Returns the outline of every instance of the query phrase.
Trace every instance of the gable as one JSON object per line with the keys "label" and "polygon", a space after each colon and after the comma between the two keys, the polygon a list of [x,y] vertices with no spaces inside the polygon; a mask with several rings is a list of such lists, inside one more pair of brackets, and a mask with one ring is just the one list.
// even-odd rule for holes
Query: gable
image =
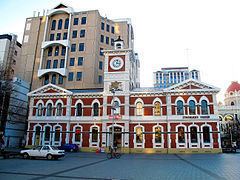
{"label": "gable", "polygon": [[195,85],[188,85],[182,88],[183,89],[202,89],[202,88]]}
{"label": "gable", "polygon": [[68,7],[63,4],[61,2],[59,5],[54,8],[55,9],[67,8]]}

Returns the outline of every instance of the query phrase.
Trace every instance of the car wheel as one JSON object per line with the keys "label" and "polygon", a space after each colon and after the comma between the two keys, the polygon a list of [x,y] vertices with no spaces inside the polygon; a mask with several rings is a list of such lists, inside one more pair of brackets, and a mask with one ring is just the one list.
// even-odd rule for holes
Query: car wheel
{"label": "car wheel", "polygon": [[48,154],[47,157],[48,160],[50,160],[54,157],[50,154]]}
{"label": "car wheel", "polygon": [[29,157],[28,153],[24,153],[23,156],[24,159],[28,159]]}
{"label": "car wheel", "polygon": [[70,152],[73,152],[75,150],[71,149],[70,148]]}

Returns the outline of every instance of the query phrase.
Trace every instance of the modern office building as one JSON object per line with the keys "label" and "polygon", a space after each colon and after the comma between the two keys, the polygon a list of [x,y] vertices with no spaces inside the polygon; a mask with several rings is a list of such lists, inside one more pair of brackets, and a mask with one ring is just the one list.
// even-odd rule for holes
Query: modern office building
{"label": "modern office building", "polygon": [[44,16],[31,17],[26,19],[23,41],[21,61],[19,72],[21,78],[31,83],[31,89],[33,90],[49,83],[58,85],[58,86],[69,89],[78,89],[103,88],[104,70],[104,61],[103,50],[108,49],[113,49],[115,39],[119,36],[123,39],[127,48],[133,48],[133,30],[130,19],[115,20],[111,20],[100,15],[98,10],[75,12],[73,8],[60,4],[52,9],[47,11]]}
{"label": "modern office building", "polygon": [[187,79],[179,83],[164,89],[156,88],[140,88],[138,84],[139,74],[139,60],[135,58],[133,50],[127,46],[124,45],[124,41],[119,38],[114,41],[114,49],[104,50],[104,79],[103,88],[81,89],[74,90],[67,86],[64,88],[54,84],[49,83],[34,90],[28,94],[30,101],[28,123],[27,145],[31,146],[36,145],[44,145],[49,144],[57,146],[66,143],[74,143],[79,145],[81,151],[90,151],[95,152],[98,148],[108,149],[115,141],[122,152],[131,153],[215,153],[221,152],[221,147],[219,129],[219,120],[218,116],[216,94],[220,91],[216,87],[203,83],[196,79]]}
{"label": "modern office building", "polygon": [[161,68],[161,71],[158,71],[154,72],[154,87],[162,88],[166,88],[178,83],[179,83],[188,79],[193,79],[201,81],[200,80],[200,72],[197,70],[192,70],[190,71],[188,67],[170,67],[168,68]]}

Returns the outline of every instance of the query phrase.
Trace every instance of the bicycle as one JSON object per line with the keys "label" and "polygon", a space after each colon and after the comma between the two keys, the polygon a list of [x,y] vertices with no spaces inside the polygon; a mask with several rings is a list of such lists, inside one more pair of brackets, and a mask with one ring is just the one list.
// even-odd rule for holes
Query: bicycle
{"label": "bicycle", "polygon": [[109,153],[107,153],[107,159],[113,159],[114,158],[119,159],[121,156],[122,155],[115,150],[117,149],[113,149],[112,146]]}

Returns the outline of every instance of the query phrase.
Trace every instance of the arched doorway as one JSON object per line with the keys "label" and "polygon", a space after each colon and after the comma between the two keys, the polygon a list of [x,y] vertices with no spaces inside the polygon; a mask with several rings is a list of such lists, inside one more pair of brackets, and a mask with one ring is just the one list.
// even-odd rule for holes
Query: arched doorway
{"label": "arched doorway", "polygon": [[[122,147],[123,141],[123,127],[119,125],[114,125],[114,142],[118,143],[117,144],[118,149],[119,148]],[[112,142],[112,126],[109,126],[108,129],[108,141],[107,146],[111,146]]]}

